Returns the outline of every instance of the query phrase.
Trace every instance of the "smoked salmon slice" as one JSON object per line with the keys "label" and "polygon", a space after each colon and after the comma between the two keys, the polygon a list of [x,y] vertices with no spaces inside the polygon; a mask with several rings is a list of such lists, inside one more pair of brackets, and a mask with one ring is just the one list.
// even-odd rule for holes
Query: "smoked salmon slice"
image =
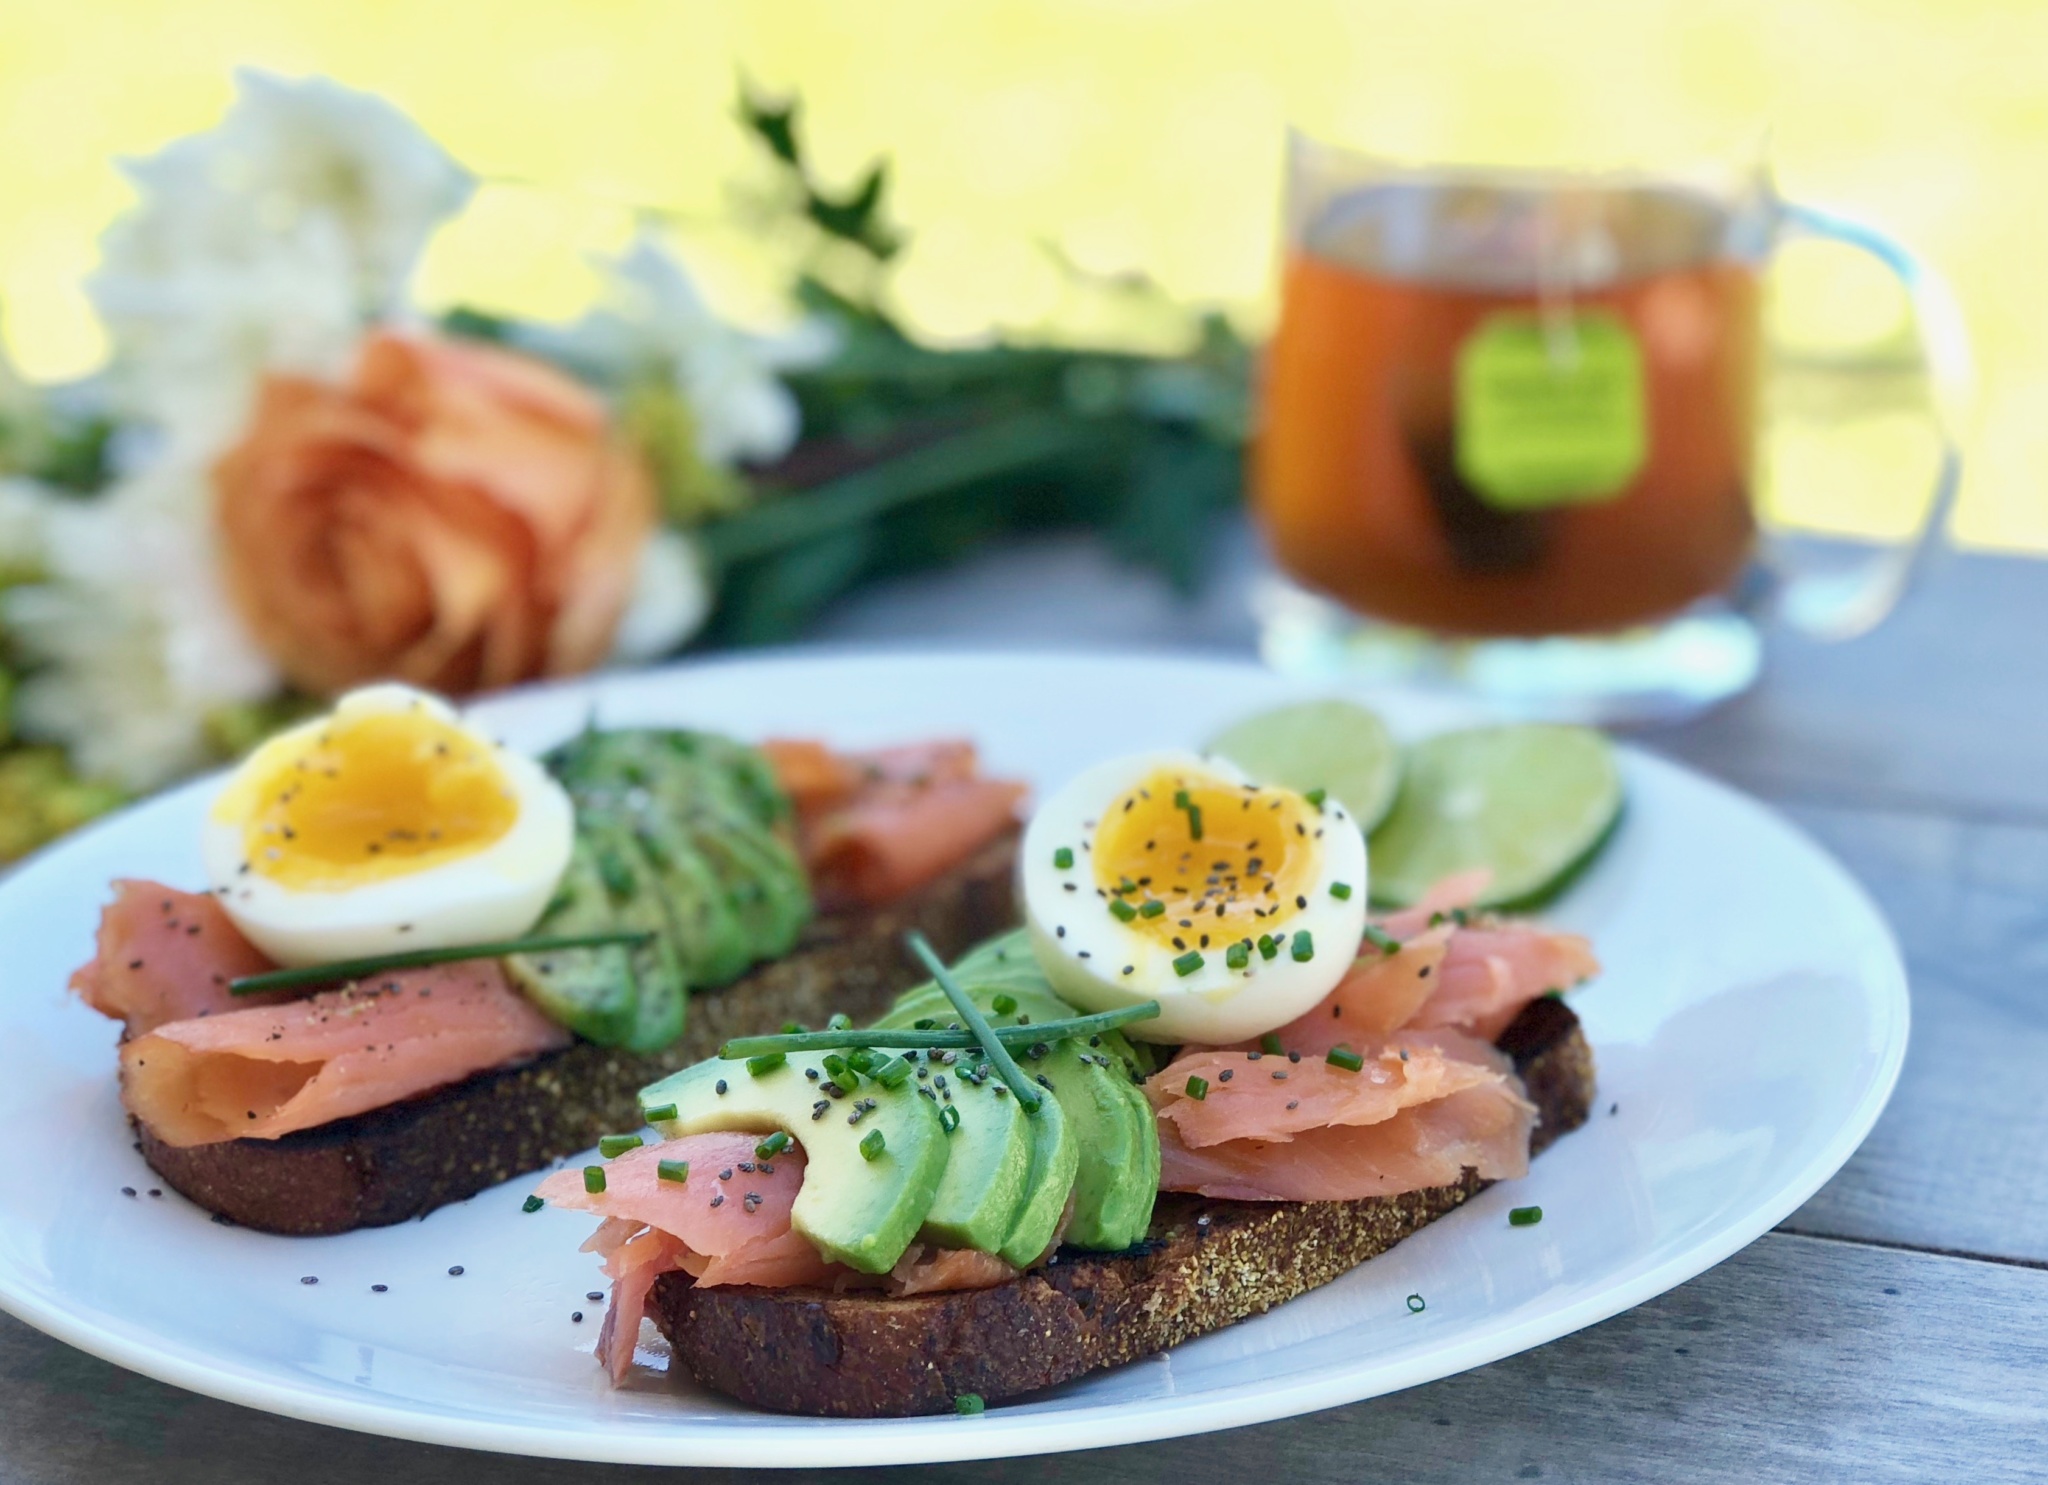
{"label": "smoked salmon slice", "polygon": [[486,960],[391,972],[366,982],[283,1004],[251,1007],[167,1022],[122,1042],[122,1096],[128,1109],[169,1145],[189,1147],[243,1137],[271,1139],[403,1100],[483,1071],[568,1045],[571,1034],[541,1014],[509,984],[498,962]]}
{"label": "smoked salmon slice", "polygon": [[1397,1194],[1454,1183],[1468,1167],[1486,1179],[1512,1179],[1526,1174],[1535,1112],[1512,1079],[1501,1079],[1403,1110],[1387,1120],[1367,1126],[1337,1126],[1303,1131],[1288,1141],[1232,1140],[1197,1149],[1183,1144],[1172,1123],[1161,1120],[1162,1188],[1247,1201],[1353,1200]]}
{"label": "smoked salmon slice", "polygon": [[[895,1295],[994,1286],[1015,1277],[1018,1270],[989,1254],[913,1246],[887,1277],[864,1275],[823,1259],[791,1226],[790,1211],[802,1184],[807,1158],[797,1144],[764,1161],[757,1153],[758,1134],[711,1131],[634,1149],[604,1164],[604,1190],[590,1192],[581,1169],[559,1171],[546,1178],[534,1193],[552,1205],[602,1216],[605,1220],[582,1249],[602,1255],[612,1288],[596,1354],[616,1385],[629,1371],[650,1288],[664,1272],[687,1271],[698,1286],[882,1288]],[[662,1164],[687,1166],[685,1180],[664,1179]]]}
{"label": "smoked salmon slice", "polygon": [[878,905],[920,888],[1011,827],[1026,789],[1018,783],[981,777],[973,743],[952,739],[841,755],[808,740],[770,740],[761,747],[797,810],[799,847],[819,900],[830,906]]}
{"label": "smoked salmon slice", "polygon": [[97,1012],[123,1022],[127,1036],[138,1036],[168,1022],[225,1013],[292,999],[294,991],[239,998],[228,991],[231,980],[275,966],[239,932],[211,895],[182,892],[150,881],[116,880],[113,901],[102,911],[94,958],[72,974],[69,987]]}

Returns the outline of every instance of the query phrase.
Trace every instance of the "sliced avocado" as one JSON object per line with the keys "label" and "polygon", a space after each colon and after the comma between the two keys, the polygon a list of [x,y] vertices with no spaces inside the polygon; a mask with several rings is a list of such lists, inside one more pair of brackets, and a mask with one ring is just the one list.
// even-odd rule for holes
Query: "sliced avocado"
{"label": "sliced avocado", "polygon": [[[952,1107],[960,1117],[950,1136],[947,1170],[920,1238],[947,1247],[1001,1253],[1026,1206],[1027,1187],[1032,1178],[1037,1123],[1009,1093],[997,1095],[995,1079],[961,1076],[961,1069],[972,1069],[982,1060],[977,1052],[964,1050],[949,1065],[934,1058],[919,1062],[918,1087],[942,1109]],[[877,1024],[892,1028],[908,1025],[908,1020],[890,1017]],[[1050,1227],[1033,1256],[1049,1241]]]}
{"label": "sliced avocado", "polygon": [[786,953],[813,912],[807,876],[793,848],[732,803],[707,799],[680,814],[680,822],[725,889],[727,901],[741,925],[757,958],[774,958]]}
{"label": "sliced avocado", "polygon": [[975,1083],[932,1063],[919,1066],[931,1076],[919,1086],[941,1111],[955,1109],[959,1120],[948,1137],[948,1160],[939,1188],[919,1235],[920,1240],[945,1247],[998,1252],[1014,1226],[1023,1206],[1032,1153],[1032,1120],[1013,1096],[995,1094],[993,1082]]}
{"label": "sliced avocado", "polygon": [[[1052,1044],[1041,1056],[1032,1056],[1033,1048],[1022,1049],[1018,1060],[1026,1074],[1049,1083],[1065,1113],[1080,1153],[1072,1188],[1073,1212],[1063,1240],[1081,1249],[1121,1251],[1143,1236],[1149,1224],[1158,1178],[1158,1142],[1151,1109],[1141,1097],[1115,1058],[1069,1038]],[[991,1017],[998,1025],[1015,1017]]]}
{"label": "sliced avocado", "polygon": [[[856,1096],[829,1099],[806,1074],[817,1062],[804,1057],[753,1075],[744,1061],[709,1060],[680,1071],[640,1091],[645,1108],[675,1103],[677,1116],[654,1125],[667,1138],[709,1131],[786,1132],[802,1144],[807,1161],[803,1184],[792,1208],[792,1225],[826,1257],[867,1273],[885,1273],[897,1263],[929,1214],[947,1164],[948,1144],[935,1102],[919,1095],[913,1082],[894,1089],[865,1081]],[[861,1146],[880,1135],[880,1148],[870,1157]],[[872,1100],[872,1108],[858,1110],[859,1100]]]}
{"label": "sliced avocado", "polygon": [[704,988],[727,984],[753,961],[752,947],[717,875],[682,825],[659,811],[632,812],[630,826],[634,840],[652,868],[658,897],[666,912],[672,941],[686,980],[693,987]]}
{"label": "sliced avocado", "polygon": [[[631,1037],[638,1020],[639,990],[630,952],[624,945],[508,956],[503,963],[509,978],[550,1018],[582,1038],[604,1045],[618,1045]],[[607,931],[625,926],[606,887],[595,841],[580,829],[574,840],[570,861],[554,898],[534,930],[537,934],[564,935]]]}
{"label": "sliced avocado", "polygon": [[667,935],[659,932],[648,942],[632,950],[632,961],[638,992],[638,1003],[634,1026],[624,1042],[626,1049],[643,1054],[658,1052],[674,1043],[682,1034],[687,1018],[688,990],[675,951]]}
{"label": "sliced avocado", "polygon": [[[1123,1041],[1113,1032],[1098,1037],[1099,1046],[1069,1038],[1046,1045],[1012,1049],[1025,1072],[1050,1084],[1078,1152],[1072,1180],[1073,1213],[1063,1240],[1079,1248],[1118,1252],[1145,1236],[1157,1190],[1159,1151],[1153,1113],[1110,1040]],[[995,1025],[1053,1021],[1078,1014],[1048,989],[1020,936],[1006,936],[982,946],[956,965],[955,976]],[[897,1029],[925,1018],[947,1026],[958,1020],[950,1001],[934,984],[905,993],[880,1024]],[[1021,1266],[1037,1256],[1052,1230],[1045,1228],[1046,1238],[1020,1260],[1028,1233],[1004,1245],[1002,1257]],[[995,1010],[997,996],[1007,997],[1008,1012]]]}
{"label": "sliced avocado", "polygon": [[1021,1270],[1036,1261],[1052,1243],[1075,1183],[1077,1168],[1083,1152],[1060,1099],[1048,1096],[1024,1121],[1030,1137],[1030,1163],[1024,1179],[1024,1201],[997,1255]]}

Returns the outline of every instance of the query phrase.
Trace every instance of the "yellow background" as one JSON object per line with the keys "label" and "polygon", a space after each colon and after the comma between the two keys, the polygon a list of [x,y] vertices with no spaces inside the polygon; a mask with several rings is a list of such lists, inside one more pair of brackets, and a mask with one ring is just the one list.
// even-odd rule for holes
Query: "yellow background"
{"label": "yellow background", "polygon": [[[1271,0],[554,0],[0,0],[0,297],[12,350],[31,375],[56,378],[91,368],[102,346],[77,282],[94,261],[96,235],[128,198],[113,161],[210,123],[228,102],[235,63],[330,74],[402,104],[480,175],[716,217],[748,153],[730,118],[737,72],[802,92],[816,153],[842,179],[881,150],[897,160],[897,215],[919,233],[897,291],[919,324],[939,337],[1033,323],[1051,308],[1057,282],[1036,243],[1053,241],[1091,269],[1145,268],[1178,294],[1227,304],[1254,330],[1269,316],[1283,129],[1291,122],[1325,137],[1413,155],[1580,160],[1738,150],[1764,130],[1782,188],[1882,222],[1946,270],[1967,310],[1983,376],[1973,462],[1953,534],[1968,545],[2048,550],[2048,284],[2039,229],[2048,206],[2048,7],[1988,0],[1627,0],[1588,4]],[[615,239],[623,227],[505,187],[431,254],[427,292],[543,312],[573,311],[589,288],[572,248]],[[1794,515],[1820,526],[1893,530],[1910,511],[1925,441],[1910,417],[1880,410],[1790,449]],[[1896,307],[1870,276],[1834,264],[1800,278],[1797,309],[1809,326],[1879,334]]]}

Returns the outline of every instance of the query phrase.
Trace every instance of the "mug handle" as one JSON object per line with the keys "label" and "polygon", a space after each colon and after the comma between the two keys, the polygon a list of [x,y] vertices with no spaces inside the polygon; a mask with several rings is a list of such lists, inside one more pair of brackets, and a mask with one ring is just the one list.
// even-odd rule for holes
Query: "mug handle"
{"label": "mug handle", "polygon": [[1964,319],[1949,286],[1931,266],[1882,230],[1825,209],[1793,203],[1779,203],[1779,233],[1841,243],[1869,254],[1893,274],[1906,292],[1921,345],[1930,393],[1929,415],[1939,441],[1939,462],[1931,495],[1918,529],[1903,541],[1888,544],[1860,563],[1800,566],[1781,547],[1771,555],[1777,581],[1773,595],[1775,611],[1797,629],[1820,640],[1842,640],[1864,634],[1883,621],[1915,581],[1944,530],[1961,481],[1962,432],[1974,391],[1974,368]]}

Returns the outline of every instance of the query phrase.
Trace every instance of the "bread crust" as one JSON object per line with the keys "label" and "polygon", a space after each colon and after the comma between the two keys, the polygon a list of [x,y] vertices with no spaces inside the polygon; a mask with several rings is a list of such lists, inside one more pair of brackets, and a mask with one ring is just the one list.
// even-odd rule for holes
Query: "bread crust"
{"label": "bread crust", "polygon": [[669,1072],[709,1057],[730,1037],[774,1031],[788,1020],[820,1025],[835,1011],[865,1022],[883,1014],[896,993],[920,977],[902,948],[904,933],[918,928],[949,958],[1013,924],[1016,834],[1011,832],[910,898],[877,910],[821,916],[810,925],[790,955],[758,967],[722,990],[692,997],[685,1034],[661,1054],[642,1056],[582,1041],[522,1064],[494,1069],[413,1099],[272,1140],[242,1139],[183,1148],[166,1144],[141,1122],[133,1120],[144,1159],[169,1185],[222,1219],[284,1235],[325,1235],[408,1220],[589,1146],[603,1133],[640,1128],[637,1090]]}
{"label": "bread crust", "polygon": [[[653,1287],[648,1310],[670,1342],[675,1367],[708,1387],[765,1410],[829,1417],[876,1417],[950,1412],[957,1396],[973,1392],[991,1403],[1031,1393],[1095,1370],[1136,1360],[1269,1309],[1335,1279],[1460,1205],[1490,1184],[1468,1169],[1458,1183],[1397,1196],[1329,1203],[1255,1203],[1163,1194],[1146,1241],[1128,1253],[1107,1255],[1062,1250],[1049,1265],[996,1288],[892,1298],[811,1290],[698,1289],[680,1272],[662,1276]],[[1574,1014],[1559,999],[1545,998],[1529,1006],[1501,1038],[1540,1112],[1532,1154],[1586,1121],[1594,1091],[1593,1057]]]}

